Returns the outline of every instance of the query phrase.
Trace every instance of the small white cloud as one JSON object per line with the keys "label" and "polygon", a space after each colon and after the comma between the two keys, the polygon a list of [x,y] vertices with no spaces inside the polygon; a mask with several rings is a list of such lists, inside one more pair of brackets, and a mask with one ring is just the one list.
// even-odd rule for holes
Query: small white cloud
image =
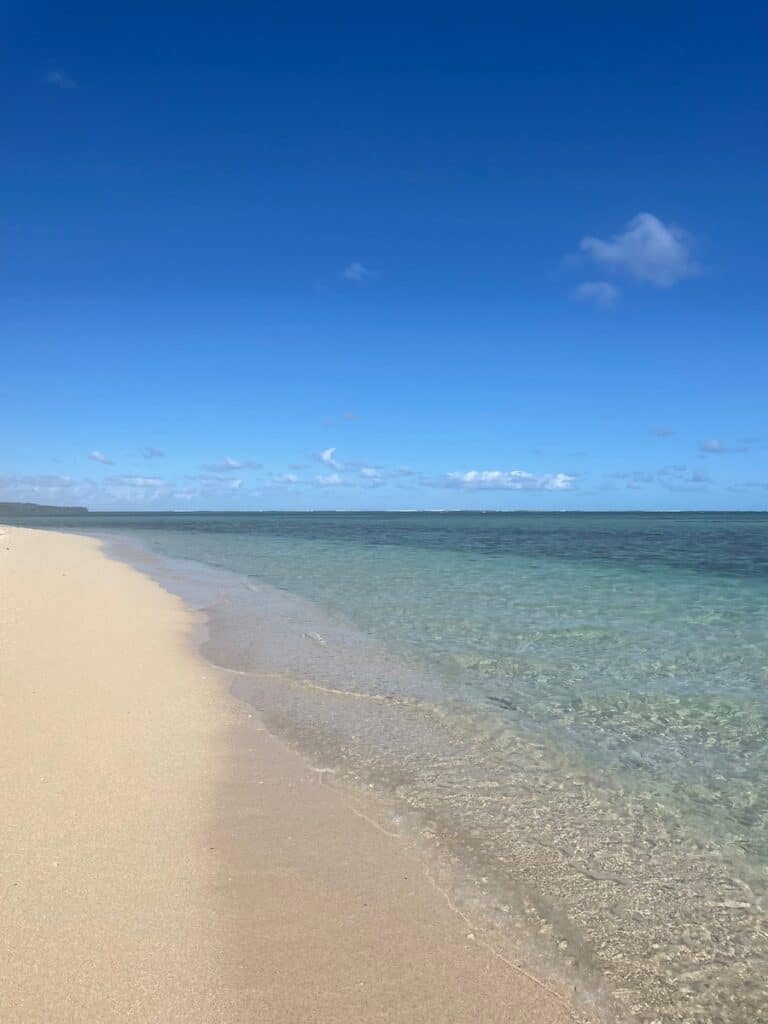
{"label": "small white cloud", "polygon": [[685,464],[671,464],[654,471],[643,470],[614,472],[603,474],[605,480],[610,482],[610,488],[622,485],[631,490],[639,490],[651,485],[660,485],[671,491],[692,491],[705,489],[709,482],[709,478],[706,474],[699,471],[691,471]]}
{"label": "small white cloud", "polygon": [[346,266],[342,272],[342,277],[346,280],[353,282],[359,282],[370,276],[370,271],[360,262],[354,261]]}
{"label": "small white cloud", "polygon": [[340,466],[335,460],[336,447],[329,447],[320,452],[318,458],[322,463],[338,470]]}
{"label": "small white cloud", "polygon": [[158,448],[149,446],[142,449],[142,454],[145,459],[159,458],[165,456],[165,452]]}
{"label": "small white cloud", "polygon": [[732,485],[729,489],[733,491],[737,491],[745,489],[753,489],[768,490],[768,480],[761,480],[757,481],[753,480],[749,480],[737,485]]}
{"label": "small white cloud", "polygon": [[122,475],[117,477],[113,477],[106,480],[105,483],[109,484],[126,485],[131,487],[144,488],[155,488],[162,487],[165,483],[164,479],[157,477],[151,477],[128,475]]}
{"label": "small white cloud", "polygon": [[93,450],[88,453],[88,458],[93,461],[109,466],[113,465],[113,460],[99,450]]}
{"label": "small white cloud", "polygon": [[729,454],[743,452],[748,450],[746,445],[729,446],[717,439],[710,439],[699,443],[699,448],[702,453],[709,454]]}
{"label": "small white cloud", "polygon": [[77,84],[73,78],[59,71],[51,71],[46,76],[46,82],[51,85],[57,88],[67,90],[76,88]]}
{"label": "small white cloud", "polygon": [[673,465],[665,467],[658,471],[659,482],[666,488],[673,491],[705,490],[710,481],[709,475],[700,471],[688,470],[686,466]]}
{"label": "small white cloud", "polygon": [[325,476],[316,476],[315,478],[316,482],[322,486],[339,486],[344,484],[344,481],[340,475],[336,472]]}
{"label": "small white cloud", "polygon": [[667,225],[650,213],[642,212],[629,221],[624,232],[616,235],[608,241],[593,237],[586,237],[581,240],[580,249],[591,256],[598,264],[625,270],[636,279],[649,282],[662,287],[669,287],[682,279],[698,274],[698,268],[691,258],[687,233],[675,225]]}
{"label": "small white cloud", "polygon": [[221,461],[217,463],[207,465],[203,467],[206,471],[213,473],[223,473],[246,469],[257,469],[261,468],[261,464],[253,460],[237,460],[230,457],[226,457]]}
{"label": "small white cloud", "polygon": [[361,476],[367,479],[381,479],[381,474],[379,470],[372,467],[362,466],[359,471]]}
{"label": "small white cloud", "polygon": [[65,475],[37,474],[20,474],[16,475],[0,475],[0,495],[6,500],[31,500],[42,495],[53,496],[60,494],[68,494],[79,487],[77,482],[71,477]]}
{"label": "small white cloud", "polygon": [[289,485],[293,485],[299,482],[298,476],[294,473],[284,473],[273,476],[271,482],[275,484]]}
{"label": "small white cloud", "polygon": [[615,304],[621,294],[617,287],[606,281],[589,281],[581,284],[571,291],[570,295],[571,299],[593,301],[602,308],[607,308]]}
{"label": "small white cloud", "polygon": [[443,482],[444,486],[455,487],[463,489],[512,490],[537,490],[560,491],[573,489],[575,477],[564,473],[538,475],[519,470],[505,471],[496,470],[488,471],[473,470],[463,473],[448,473]]}

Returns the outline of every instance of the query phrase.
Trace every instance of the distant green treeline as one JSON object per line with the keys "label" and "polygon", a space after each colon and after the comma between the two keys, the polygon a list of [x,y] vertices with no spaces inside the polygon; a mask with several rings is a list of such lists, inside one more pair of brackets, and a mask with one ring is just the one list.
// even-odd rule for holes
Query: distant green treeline
{"label": "distant green treeline", "polygon": [[20,515],[37,515],[71,513],[72,514],[85,513],[88,511],[86,507],[78,506],[66,506],[44,505],[26,502],[0,502],[0,516],[5,515],[19,516]]}

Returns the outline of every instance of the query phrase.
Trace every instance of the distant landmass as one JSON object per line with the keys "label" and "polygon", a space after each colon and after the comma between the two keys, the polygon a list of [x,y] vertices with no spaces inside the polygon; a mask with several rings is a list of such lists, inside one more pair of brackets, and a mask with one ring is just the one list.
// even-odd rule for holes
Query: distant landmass
{"label": "distant landmass", "polygon": [[0,516],[5,515],[34,515],[57,514],[69,514],[88,513],[88,508],[80,506],[66,506],[44,505],[34,503],[22,502],[0,502]]}

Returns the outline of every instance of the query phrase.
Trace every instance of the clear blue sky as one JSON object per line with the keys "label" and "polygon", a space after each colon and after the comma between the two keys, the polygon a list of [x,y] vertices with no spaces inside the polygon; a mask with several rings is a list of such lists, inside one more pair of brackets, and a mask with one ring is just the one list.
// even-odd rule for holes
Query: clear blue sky
{"label": "clear blue sky", "polygon": [[768,22],[760,3],[413,5],[205,3],[75,3],[5,5],[5,154],[1,173],[7,213],[0,413],[0,498],[88,504],[92,508],[768,508],[766,81]]}

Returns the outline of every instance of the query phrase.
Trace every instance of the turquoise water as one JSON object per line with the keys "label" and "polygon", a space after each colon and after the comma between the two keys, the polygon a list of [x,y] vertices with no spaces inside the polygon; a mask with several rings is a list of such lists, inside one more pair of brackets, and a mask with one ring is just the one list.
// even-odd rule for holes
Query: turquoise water
{"label": "turquoise water", "polygon": [[[264,711],[267,721],[343,778],[379,788],[394,801],[400,817],[464,870],[466,902],[482,900],[500,934],[531,935],[604,993],[623,1020],[752,1023],[768,1015],[768,515],[754,514],[302,513],[298,514],[97,515],[38,523],[131,536],[155,554],[209,566],[198,582],[210,607],[210,657],[243,673],[241,691]],[[195,574],[178,563],[155,566],[161,576]]]}

